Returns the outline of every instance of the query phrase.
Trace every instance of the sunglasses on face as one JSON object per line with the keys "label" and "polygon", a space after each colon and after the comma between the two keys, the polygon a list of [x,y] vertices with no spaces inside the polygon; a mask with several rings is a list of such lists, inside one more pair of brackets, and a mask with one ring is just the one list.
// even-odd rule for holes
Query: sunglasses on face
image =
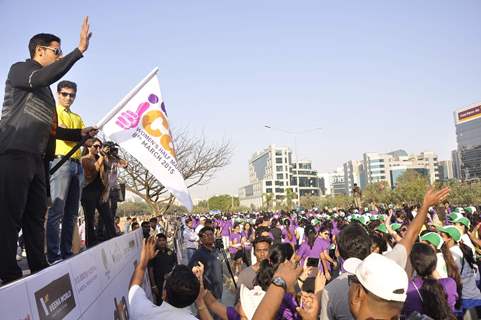
{"label": "sunglasses on face", "polygon": [[74,98],[76,97],[76,93],[60,92],[60,95],[64,97],[70,96],[68,97]]}
{"label": "sunglasses on face", "polygon": [[40,47],[51,50],[51,52],[52,50],[55,56],[61,56],[62,54],[62,50],[59,48],[54,48],[46,46],[40,46]]}
{"label": "sunglasses on face", "polygon": [[100,145],[96,144],[98,145],[92,145],[93,148],[98,149],[102,146]]}

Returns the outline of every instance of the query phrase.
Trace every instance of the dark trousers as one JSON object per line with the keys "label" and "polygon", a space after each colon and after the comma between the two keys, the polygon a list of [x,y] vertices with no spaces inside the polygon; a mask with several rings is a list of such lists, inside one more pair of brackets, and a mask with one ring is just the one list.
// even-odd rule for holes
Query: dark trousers
{"label": "dark trousers", "polygon": [[118,189],[112,188],[110,191],[109,201],[110,203],[110,208],[113,219],[115,219],[119,200],[119,196],[120,190]]}
{"label": "dark trousers", "polygon": [[99,213],[99,230],[103,233],[102,240],[107,240],[115,236],[115,229],[113,219],[110,212],[108,202],[101,202],[101,190],[96,188],[94,189],[84,188],[82,193],[81,202],[83,208],[85,219],[86,248],[90,248],[100,242],[95,230],[95,210],[97,209]]}
{"label": "dark trousers", "polygon": [[0,155],[0,278],[4,283],[13,281],[22,277],[22,271],[17,264],[16,259],[18,233],[22,228],[29,267],[32,273],[39,271],[48,266],[44,253],[44,240],[45,230],[44,225],[47,206],[47,194],[46,175],[44,161],[40,156],[22,152],[9,152]]}

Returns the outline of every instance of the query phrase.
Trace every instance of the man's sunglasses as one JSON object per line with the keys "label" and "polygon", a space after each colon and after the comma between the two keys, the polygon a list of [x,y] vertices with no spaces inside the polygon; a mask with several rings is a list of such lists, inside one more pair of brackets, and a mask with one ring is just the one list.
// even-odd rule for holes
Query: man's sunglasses
{"label": "man's sunglasses", "polygon": [[76,93],[70,93],[64,92],[60,92],[59,94],[64,97],[70,96],[68,97],[74,98],[76,97]]}
{"label": "man's sunglasses", "polygon": [[40,47],[51,50],[53,51],[54,55],[59,56],[63,55],[62,54],[62,50],[59,48],[54,48],[47,46],[40,46]]}

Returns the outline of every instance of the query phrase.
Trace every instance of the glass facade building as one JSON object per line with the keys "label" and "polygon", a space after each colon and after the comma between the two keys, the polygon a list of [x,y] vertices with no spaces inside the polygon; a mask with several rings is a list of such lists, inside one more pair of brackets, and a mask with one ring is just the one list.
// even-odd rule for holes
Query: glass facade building
{"label": "glass facade building", "polygon": [[455,120],[457,143],[457,150],[460,163],[459,167],[462,180],[472,180],[481,179],[481,106],[480,104],[472,106],[456,111],[454,115]]}

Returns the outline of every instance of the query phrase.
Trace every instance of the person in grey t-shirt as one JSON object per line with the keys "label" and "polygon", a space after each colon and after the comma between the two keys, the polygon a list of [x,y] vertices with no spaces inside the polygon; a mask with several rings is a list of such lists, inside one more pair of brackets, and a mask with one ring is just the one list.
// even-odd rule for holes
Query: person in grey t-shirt
{"label": "person in grey t-shirt", "polygon": [[269,251],[272,241],[269,237],[259,237],[254,240],[253,244],[254,250],[254,254],[257,260],[255,264],[241,271],[239,275],[237,287],[236,301],[239,301],[240,288],[242,284],[249,289],[253,289],[254,285],[254,281],[260,266],[261,261],[266,260],[269,256]]}

